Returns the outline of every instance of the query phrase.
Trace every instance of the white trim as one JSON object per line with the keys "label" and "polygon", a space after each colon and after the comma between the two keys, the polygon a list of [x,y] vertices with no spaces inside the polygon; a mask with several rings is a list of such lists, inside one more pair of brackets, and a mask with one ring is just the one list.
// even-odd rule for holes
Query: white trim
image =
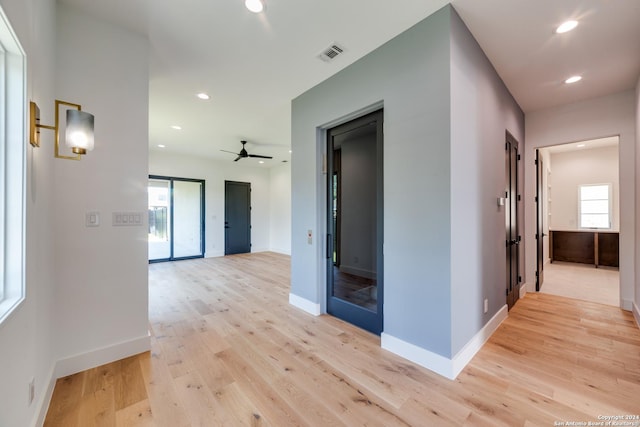
{"label": "white trim", "polygon": [[527,286],[526,284],[522,284],[520,287],[519,294],[519,298],[522,299],[526,295],[527,291]]}
{"label": "white trim", "polygon": [[315,316],[319,316],[321,313],[321,309],[320,305],[298,296],[294,294],[290,293],[289,296],[289,304],[306,312]]}
{"label": "white trim", "polygon": [[291,250],[289,249],[284,249],[272,248],[268,251],[280,254],[285,255],[291,256]]}
{"label": "white trim", "polygon": [[31,425],[33,427],[43,426],[49,407],[57,379],[54,374],[55,367],[52,367],[50,371],[49,378],[49,382],[47,387],[45,391],[38,400],[38,406],[39,410],[36,414],[37,416],[34,421]]}
{"label": "white trim", "polygon": [[633,303],[633,314],[636,322],[639,328],[640,328],[640,307],[635,303]]}
{"label": "white trim", "polygon": [[483,328],[473,337],[453,359],[450,359],[407,342],[383,332],[381,335],[381,347],[428,369],[449,379],[454,380],[463,369],[480,349],[486,341],[507,317],[508,313],[508,309],[506,305],[501,308]]}
{"label": "white trim", "polygon": [[98,349],[57,361],[54,372],[55,378],[60,378],[89,369],[119,360],[130,356],[151,350],[150,341],[150,334],[127,341]]}
{"label": "white trim", "polygon": [[621,297],[620,304],[620,308],[627,311],[633,311],[635,303],[631,300],[623,299]]}
{"label": "white trim", "polygon": [[458,376],[458,375],[471,360],[500,325],[508,316],[508,306],[505,304],[469,342],[457,353],[452,362],[453,366],[454,378]]}

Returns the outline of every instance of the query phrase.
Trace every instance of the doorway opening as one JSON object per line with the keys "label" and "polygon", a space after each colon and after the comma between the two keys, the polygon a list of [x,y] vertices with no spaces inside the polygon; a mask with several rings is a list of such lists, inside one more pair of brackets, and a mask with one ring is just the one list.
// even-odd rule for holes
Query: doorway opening
{"label": "doorway opening", "polygon": [[204,230],[205,206],[204,202],[205,180],[150,175],[148,183],[148,259],[150,263],[198,258],[203,258],[205,245]]}
{"label": "doorway opening", "polygon": [[327,231],[327,312],[346,321],[376,334],[382,333],[383,277],[382,246],[383,238],[383,135],[382,131],[383,111],[379,110],[328,130],[327,135]]}
{"label": "doorway opening", "polygon": [[538,232],[542,237],[538,242],[538,259],[536,291],[616,306],[620,306],[619,257],[620,203],[619,178],[619,136],[615,136],[540,148],[536,154],[542,166],[538,174],[537,197],[537,218],[541,226]]}

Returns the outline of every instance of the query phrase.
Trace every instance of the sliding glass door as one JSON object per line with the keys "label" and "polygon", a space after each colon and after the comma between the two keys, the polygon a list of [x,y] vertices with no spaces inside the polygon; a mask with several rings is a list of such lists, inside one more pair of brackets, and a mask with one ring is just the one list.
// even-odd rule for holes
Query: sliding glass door
{"label": "sliding glass door", "polygon": [[168,261],[204,257],[204,192],[205,184],[203,180],[156,176],[150,176],[148,187],[148,203],[149,225],[148,235],[149,253],[149,262]]}

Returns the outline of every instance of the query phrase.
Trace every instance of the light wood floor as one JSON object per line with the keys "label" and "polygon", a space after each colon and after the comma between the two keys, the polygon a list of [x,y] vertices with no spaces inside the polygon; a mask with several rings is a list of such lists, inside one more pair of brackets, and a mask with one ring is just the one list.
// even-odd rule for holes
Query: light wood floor
{"label": "light wood floor", "polygon": [[150,315],[153,351],[57,380],[45,427],[132,426],[365,426],[553,426],[556,421],[597,421],[598,416],[640,414],[640,333],[630,313],[608,306],[543,294],[529,294],[518,302],[505,321],[455,381],[450,381],[381,349],[379,338],[328,316],[312,317],[288,304],[289,258],[268,253],[150,265]]}
{"label": "light wood floor", "polygon": [[620,307],[620,299],[619,272],[617,268],[600,266],[596,269],[594,265],[556,261],[544,265],[544,279],[541,292],[561,296],[595,302]]}

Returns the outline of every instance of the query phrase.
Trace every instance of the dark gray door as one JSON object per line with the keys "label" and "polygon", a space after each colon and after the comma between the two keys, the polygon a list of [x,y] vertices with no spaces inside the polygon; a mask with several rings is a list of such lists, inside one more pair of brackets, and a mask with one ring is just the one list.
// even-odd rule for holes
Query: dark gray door
{"label": "dark gray door", "polygon": [[536,280],[536,291],[540,291],[543,283],[544,277],[544,216],[543,205],[544,201],[543,196],[543,172],[544,174],[543,162],[539,150],[536,150],[536,158],[535,162],[536,166],[536,195],[535,199],[536,203],[536,251],[537,257]]}
{"label": "dark gray door", "polygon": [[227,255],[251,252],[251,187],[250,183],[230,181],[225,181],[225,255]]}
{"label": "dark gray door", "polygon": [[382,310],[383,298],[383,265],[382,254],[383,228],[382,125],[383,115],[381,110],[329,130],[327,144],[328,148],[327,199],[328,216],[327,253],[327,312],[373,333],[380,334],[383,326]]}
{"label": "dark gray door", "polygon": [[519,297],[519,248],[520,238],[518,230],[518,159],[518,142],[507,132],[505,148],[506,188],[505,192],[506,196],[505,211],[506,239],[506,261],[507,267],[506,271],[507,275],[506,291],[508,308],[511,309]]}

